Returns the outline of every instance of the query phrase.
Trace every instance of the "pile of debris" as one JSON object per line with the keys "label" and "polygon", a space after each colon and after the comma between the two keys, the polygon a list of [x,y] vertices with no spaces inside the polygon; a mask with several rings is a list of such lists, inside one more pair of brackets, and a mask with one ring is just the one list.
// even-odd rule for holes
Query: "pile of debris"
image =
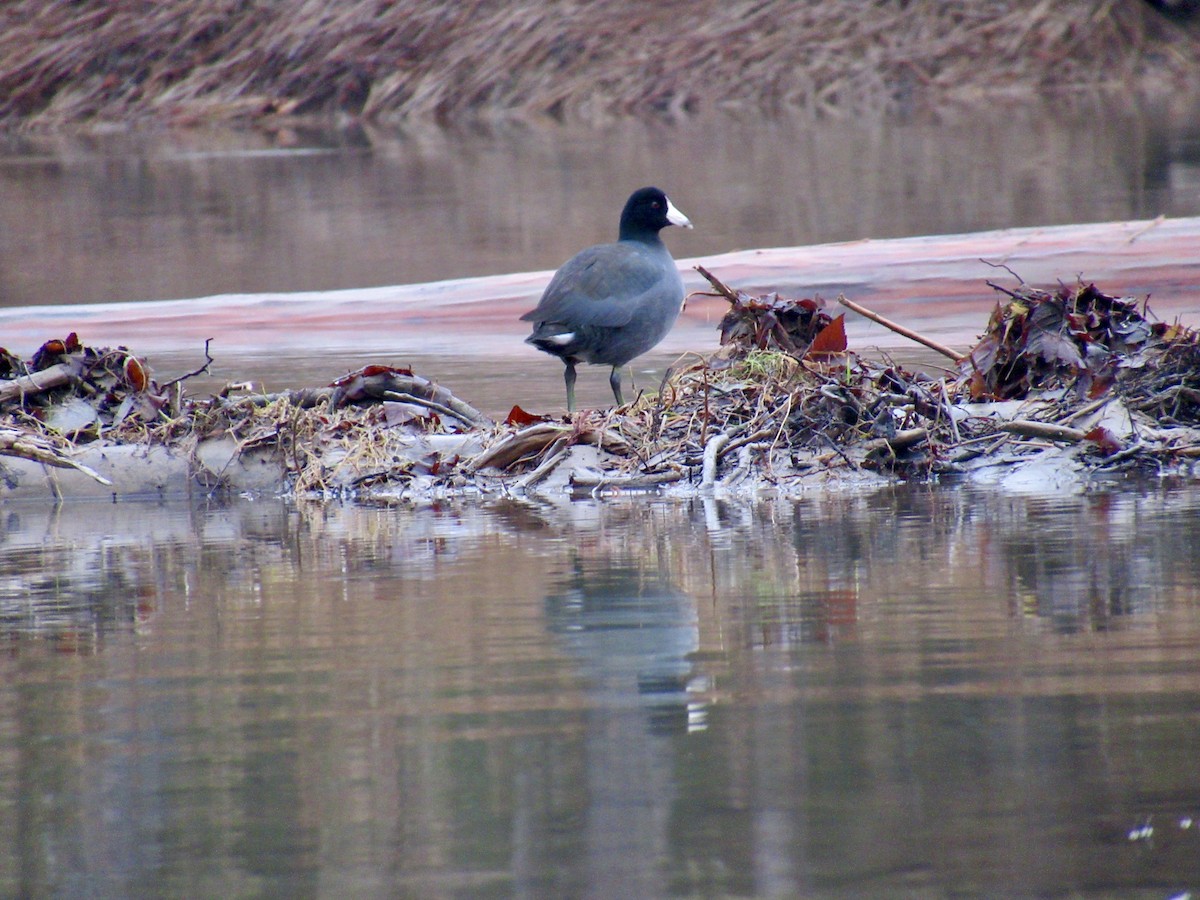
{"label": "pile of debris", "polygon": [[[555,419],[514,408],[505,423],[495,423],[447,390],[405,369],[371,365],[324,388],[260,395],[229,388],[204,400],[185,397],[183,384],[206,368],[161,385],[152,380],[144,363],[125,349],[92,350],[74,336],[48,342],[26,363],[0,350],[0,455],[34,461],[25,473],[0,463],[3,486],[16,493],[47,465],[75,469],[104,483],[121,448],[134,453],[157,447],[178,464],[186,482],[212,489],[421,496],[663,488],[678,492],[794,490],[829,481],[971,477],[998,480],[1017,470],[1052,484],[1066,471],[1075,479],[1101,473],[1188,473],[1200,453],[1200,331],[1150,320],[1145,304],[1105,295],[1090,283],[1047,290],[994,288],[1004,294],[976,347],[963,355],[906,332],[951,358],[952,367],[936,377],[911,372],[890,361],[869,360],[848,349],[842,315],[833,316],[821,298],[790,299],[736,292],[701,270],[731,307],[720,326],[721,349],[665,377],[659,392],[644,394],[627,407]],[[898,330],[904,330],[840,297],[838,302]]]}

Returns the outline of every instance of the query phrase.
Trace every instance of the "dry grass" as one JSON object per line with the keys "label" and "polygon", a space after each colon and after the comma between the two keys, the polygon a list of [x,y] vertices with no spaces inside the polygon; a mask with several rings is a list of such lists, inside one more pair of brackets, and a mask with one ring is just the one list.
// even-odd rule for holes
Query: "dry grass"
{"label": "dry grass", "polygon": [[138,120],[174,123],[336,113],[387,120],[424,119],[443,121],[478,115],[514,115],[596,120],[619,114],[684,114],[712,107],[799,108],[837,115],[902,110],[1003,94],[1154,83],[1161,89],[1195,84],[1200,67],[1200,45],[1195,32],[1165,21],[1141,0],[866,0],[853,4],[813,0],[645,3],[640,0],[484,0],[417,3],[367,0],[12,0],[0,12],[0,122],[49,125]]}

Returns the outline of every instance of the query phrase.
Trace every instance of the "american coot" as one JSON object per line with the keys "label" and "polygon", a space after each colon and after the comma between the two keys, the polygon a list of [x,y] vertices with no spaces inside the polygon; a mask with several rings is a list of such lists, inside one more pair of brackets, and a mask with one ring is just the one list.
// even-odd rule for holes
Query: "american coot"
{"label": "american coot", "polygon": [[658,344],[670,329],[682,307],[684,288],[674,261],[658,233],[670,224],[691,228],[691,221],[673,206],[662,190],[647,186],[632,193],[621,214],[618,241],[586,248],[566,262],[555,274],[535,309],[520,318],[534,323],[532,333],[525,342],[564,360],[568,412],[575,411],[576,364],[580,362],[613,366],[610,381],[617,405],[623,405],[620,367]]}

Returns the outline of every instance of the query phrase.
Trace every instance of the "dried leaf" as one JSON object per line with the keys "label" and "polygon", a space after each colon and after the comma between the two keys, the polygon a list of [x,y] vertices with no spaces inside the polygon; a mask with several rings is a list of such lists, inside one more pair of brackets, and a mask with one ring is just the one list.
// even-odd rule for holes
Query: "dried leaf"
{"label": "dried leaf", "polygon": [[150,385],[150,379],[145,366],[135,356],[126,356],[124,363],[124,376],[127,383],[136,391],[146,391]]}
{"label": "dried leaf", "polygon": [[551,421],[551,417],[547,416],[532,414],[524,410],[518,405],[514,405],[510,411],[505,421],[505,424],[518,427],[524,427],[538,423]]}
{"label": "dried leaf", "polygon": [[1109,456],[1123,449],[1123,444],[1113,432],[1102,426],[1097,426],[1086,433],[1085,438],[1089,441],[1094,442],[1104,455]]}
{"label": "dried leaf", "polygon": [[395,367],[375,364],[371,364],[341,377],[331,383],[331,387],[345,387],[358,380],[383,375],[395,375],[403,377],[413,377],[413,371],[409,368]]}
{"label": "dried leaf", "polygon": [[1083,366],[1083,357],[1077,344],[1069,335],[1056,331],[1046,330],[1037,332],[1030,336],[1026,345],[1026,352],[1052,365],[1062,365],[1077,370]]}
{"label": "dried leaf", "polygon": [[64,435],[73,436],[92,429],[101,420],[98,412],[90,402],[81,398],[71,398],[64,402],[56,405],[48,410],[44,419],[46,426]]}
{"label": "dried leaf", "polygon": [[806,356],[813,356],[846,352],[848,345],[844,322],[844,314],[839,314],[815,336],[807,351]]}

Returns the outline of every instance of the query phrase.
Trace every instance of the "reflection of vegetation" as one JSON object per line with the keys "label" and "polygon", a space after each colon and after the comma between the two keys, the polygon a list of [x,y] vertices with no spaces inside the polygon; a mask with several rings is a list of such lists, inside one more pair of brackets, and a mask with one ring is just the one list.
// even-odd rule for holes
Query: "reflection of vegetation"
{"label": "reflection of vegetation", "polygon": [[65,548],[61,547],[10,550],[0,556],[0,633],[8,635],[10,640],[32,636],[52,639],[58,652],[92,652],[106,633],[131,629],[152,616],[157,602],[142,580],[146,548],[116,547]]}
{"label": "reflection of vegetation", "polygon": [[[303,893],[351,874],[367,893],[487,892],[577,896],[632,868],[683,894],[816,894],[995,893],[1013,858],[1034,860],[1007,889],[1030,895],[1062,893],[1085,877],[1121,886],[1133,881],[1125,830],[1149,812],[1159,824],[1195,811],[1195,615],[1200,569],[1191,550],[1200,517],[1196,493],[1099,494],[1038,501],[949,489],[893,489],[747,504],[636,499],[543,506],[399,508],[251,503],[203,510],[118,509],[102,546],[82,543],[65,522],[27,516],[6,531],[9,573],[37,574],[35,544],[52,535],[45,566],[75,573],[71,555],[122,574],[94,584],[155,599],[154,614],[140,633],[110,625],[90,658],[19,650],[0,657],[4,726],[0,733],[0,893],[79,893],[61,879],[73,872],[104,894],[141,894],[143,882],[177,893]],[[692,672],[712,677],[707,729],[657,729],[638,690],[664,696]],[[1195,865],[1194,831],[1154,846],[1161,884]],[[1157,628],[1077,637],[1026,625],[1019,606],[1028,596],[1035,616],[1064,631],[1150,621]],[[62,596],[96,599],[76,576],[57,582]],[[1090,593],[1062,593],[1065,581],[1099,587]],[[87,509],[96,528],[109,507]]]}

